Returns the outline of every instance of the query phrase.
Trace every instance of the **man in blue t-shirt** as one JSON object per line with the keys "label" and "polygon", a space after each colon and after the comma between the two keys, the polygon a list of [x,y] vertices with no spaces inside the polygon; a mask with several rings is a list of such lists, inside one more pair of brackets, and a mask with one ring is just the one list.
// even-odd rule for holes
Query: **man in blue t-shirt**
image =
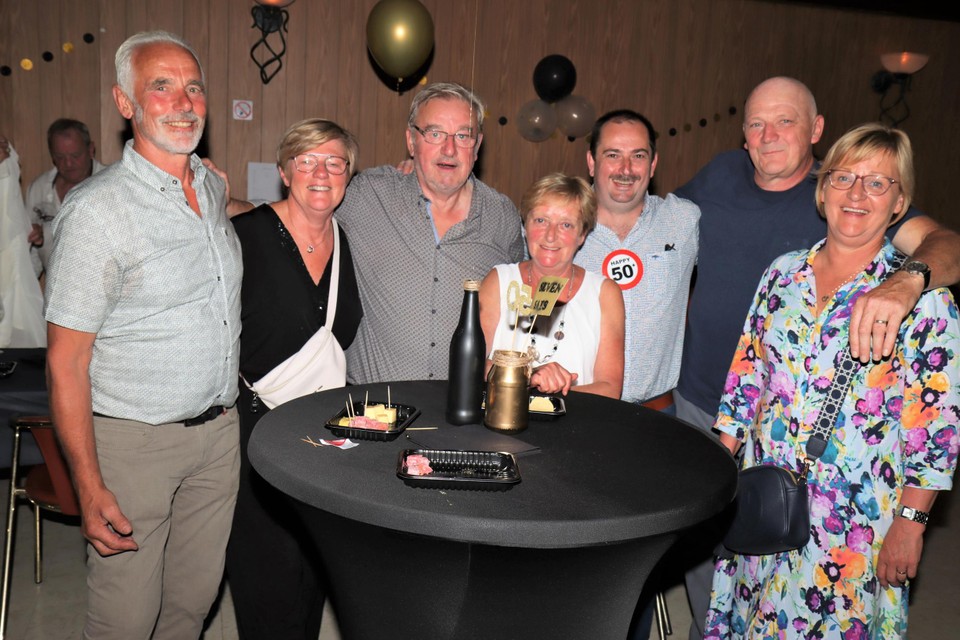
{"label": "man in blue t-shirt", "polygon": [[[745,149],[720,154],[676,193],[696,203],[701,208],[700,245],[695,288],[691,296],[679,383],[674,393],[678,417],[709,432],[713,426],[726,375],[760,276],[773,259],[789,251],[810,247],[826,235],[826,228],[815,207],[816,169],[812,146],[823,136],[824,120],[808,87],[793,78],[774,77],[758,85],[747,98],[744,114]],[[960,281],[960,236],[912,208],[887,234],[898,249],[912,257],[901,270],[859,300],[851,317],[851,353],[863,361],[888,357],[892,352],[901,321],[908,315],[924,290]],[[687,589],[693,615],[690,638],[701,638],[714,572],[709,560],[687,573]]]}

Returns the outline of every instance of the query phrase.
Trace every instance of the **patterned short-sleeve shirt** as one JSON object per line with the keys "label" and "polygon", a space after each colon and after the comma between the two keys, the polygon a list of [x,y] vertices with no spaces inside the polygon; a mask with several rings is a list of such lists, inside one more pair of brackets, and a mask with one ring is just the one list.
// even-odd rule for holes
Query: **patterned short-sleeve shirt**
{"label": "patterned short-sleeve shirt", "polygon": [[194,185],[202,217],[192,211],[180,182],[139,155],[128,141],[122,160],[88,179],[69,193],[54,223],[54,245],[47,279],[46,321],[71,329],[96,334],[90,370],[93,411],[106,415],[156,424],[192,418],[213,405],[231,405],[236,401],[240,326],[240,289],[242,269],[239,241],[225,213],[225,187],[222,180],[204,167],[197,156],[191,156]]}
{"label": "patterned short-sleeve shirt", "polygon": [[451,227],[437,244],[428,205],[415,174],[404,175],[389,166],[363,171],[353,179],[336,216],[350,239],[364,313],[355,342],[347,352],[349,381],[357,383],[397,380],[447,379],[450,340],[458,322],[465,279],[481,279],[497,264],[520,261],[524,251],[518,210],[509,199],[471,176],[473,192],[468,218]]}

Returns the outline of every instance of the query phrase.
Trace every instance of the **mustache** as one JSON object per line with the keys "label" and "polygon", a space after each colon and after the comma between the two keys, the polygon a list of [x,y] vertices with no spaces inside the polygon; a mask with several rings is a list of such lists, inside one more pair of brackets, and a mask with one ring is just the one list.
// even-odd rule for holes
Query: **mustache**
{"label": "mustache", "polygon": [[163,123],[172,122],[185,122],[198,123],[202,121],[201,118],[192,112],[184,112],[176,115],[167,115],[160,118],[159,122]]}

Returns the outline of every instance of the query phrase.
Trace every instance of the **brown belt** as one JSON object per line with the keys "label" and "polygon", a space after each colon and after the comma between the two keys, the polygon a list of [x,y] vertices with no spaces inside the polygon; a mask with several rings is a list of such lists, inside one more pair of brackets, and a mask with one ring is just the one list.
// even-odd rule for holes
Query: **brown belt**
{"label": "brown belt", "polygon": [[674,403],[672,392],[667,392],[665,393],[650,399],[642,403],[642,406],[655,410],[660,411],[673,405]]}

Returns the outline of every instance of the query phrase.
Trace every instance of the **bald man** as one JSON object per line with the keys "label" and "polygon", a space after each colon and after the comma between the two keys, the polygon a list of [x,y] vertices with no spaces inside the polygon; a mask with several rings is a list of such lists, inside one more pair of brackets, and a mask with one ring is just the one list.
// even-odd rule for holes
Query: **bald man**
{"label": "bald man", "polygon": [[[674,393],[679,418],[710,432],[716,416],[727,373],[760,277],[773,259],[789,251],[810,247],[826,236],[826,227],[815,206],[816,170],[813,145],[821,139],[826,124],[808,87],[794,78],[774,77],[763,82],[750,93],[744,109],[744,149],[721,153],[676,193],[696,203],[701,208],[700,239],[696,286],[691,296],[679,383]],[[897,249],[913,258],[879,287],[861,298],[851,317],[851,353],[861,361],[890,356],[902,320],[911,312],[923,290],[953,284],[960,278],[960,237],[911,207],[902,220],[887,231]],[[690,638],[701,638],[712,583],[713,565],[709,560],[687,574],[687,589],[693,615]],[[704,547],[710,549],[718,540],[704,540]]]}

